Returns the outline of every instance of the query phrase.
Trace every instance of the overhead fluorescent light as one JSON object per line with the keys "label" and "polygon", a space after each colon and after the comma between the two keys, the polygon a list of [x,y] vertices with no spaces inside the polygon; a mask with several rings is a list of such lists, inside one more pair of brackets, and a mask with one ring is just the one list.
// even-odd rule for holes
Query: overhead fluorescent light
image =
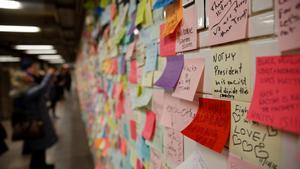
{"label": "overhead fluorescent light", "polygon": [[22,4],[20,2],[12,0],[0,0],[0,8],[5,9],[18,9],[22,8]]}
{"label": "overhead fluorescent light", "polygon": [[61,64],[65,63],[64,59],[55,59],[53,60],[49,60],[49,63],[54,64]]}
{"label": "overhead fluorescent light", "polygon": [[8,56],[0,56],[0,62],[20,62],[20,58],[16,57]]}
{"label": "overhead fluorescent light", "polygon": [[0,25],[0,32],[16,32],[31,33],[40,32],[41,29],[39,27],[35,26],[24,26],[8,25]]}
{"label": "overhead fluorescent light", "polygon": [[39,55],[38,58],[42,60],[53,60],[62,59],[61,55]]}
{"label": "overhead fluorescent light", "polygon": [[15,49],[20,50],[47,50],[54,49],[54,46],[52,45],[17,45],[16,44]]}
{"label": "overhead fluorescent light", "polygon": [[52,49],[48,50],[26,50],[26,52],[24,53],[29,54],[55,54],[58,52],[56,50]]}

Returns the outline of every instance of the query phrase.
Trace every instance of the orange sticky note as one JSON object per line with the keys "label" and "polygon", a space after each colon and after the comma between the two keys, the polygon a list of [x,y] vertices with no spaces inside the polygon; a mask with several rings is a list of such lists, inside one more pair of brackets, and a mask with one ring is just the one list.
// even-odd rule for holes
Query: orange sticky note
{"label": "orange sticky note", "polygon": [[130,62],[130,68],[129,81],[132,83],[137,84],[137,65],[136,60],[134,60]]}
{"label": "orange sticky note", "polygon": [[156,119],[155,113],[154,113],[150,111],[148,111],[146,117],[146,121],[142,134],[143,137],[148,140],[151,140],[154,132],[155,127],[155,123]]}
{"label": "orange sticky note", "polygon": [[292,132],[300,134],[300,112],[299,114],[300,105],[300,55],[292,55],[290,56],[257,57],[256,62],[256,75],[255,88],[252,100],[249,111],[248,110],[247,118],[266,125],[270,125],[276,128],[283,129]]}
{"label": "orange sticky note", "polygon": [[163,36],[163,32],[165,29],[165,24],[161,24],[160,27],[160,56],[172,56],[176,55],[176,50],[175,52],[176,46],[176,33],[173,33],[167,36]]}
{"label": "orange sticky note", "polygon": [[204,98],[199,98],[199,108],[196,116],[192,122],[181,132],[186,136],[211,149],[217,152],[222,152],[223,148],[227,141],[229,135],[230,127],[230,120],[231,106],[230,101],[217,100]]}
{"label": "orange sticky note", "polygon": [[131,138],[134,140],[136,140],[137,135],[136,134],[136,122],[134,120],[130,120],[130,128]]}
{"label": "orange sticky note", "polygon": [[165,28],[163,32],[163,36],[166,36],[174,32],[178,26],[181,21],[183,17],[183,13],[182,0],[175,0],[174,2],[166,7],[166,17]]}

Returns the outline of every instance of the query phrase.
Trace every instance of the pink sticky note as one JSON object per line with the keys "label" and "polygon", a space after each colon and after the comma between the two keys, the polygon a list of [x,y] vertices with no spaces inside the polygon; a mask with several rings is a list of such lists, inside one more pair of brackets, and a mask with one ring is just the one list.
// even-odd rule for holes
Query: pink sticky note
{"label": "pink sticky note", "polygon": [[148,111],[146,117],[146,121],[142,134],[143,137],[148,140],[151,140],[154,132],[155,126],[155,113],[151,112],[152,111]]}
{"label": "pink sticky note", "polygon": [[150,150],[150,169],[161,169],[162,167],[162,165],[160,153],[156,152],[156,150],[152,148]]}
{"label": "pink sticky note", "polygon": [[255,88],[252,100],[247,116],[247,118],[263,124],[268,125],[281,129],[300,134],[300,115],[299,111],[300,107],[300,61],[300,55],[293,55],[289,56],[282,56],[260,57],[256,57],[256,73]]}
{"label": "pink sticky note", "polygon": [[191,101],[193,101],[203,70],[204,66],[204,63],[202,59],[200,58],[194,58],[190,59],[185,59],[184,64],[183,70],[182,71],[178,82],[175,90],[172,96],[184,99]]}
{"label": "pink sticky note", "polygon": [[136,44],[136,41],[135,41],[130,44],[129,45],[127,49],[126,55],[125,56],[126,60],[130,60],[133,55]]}
{"label": "pink sticky note", "polygon": [[192,50],[197,48],[197,41],[198,43],[197,36],[198,38],[197,31],[197,9],[195,5],[192,5],[192,6],[185,8],[183,8],[183,19],[182,24],[176,37],[176,52],[180,52],[185,51]]}
{"label": "pink sticky note", "polygon": [[116,118],[120,118],[125,111],[124,104],[125,102],[124,97],[125,96],[121,95],[116,105],[116,113],[115,111]]}
{"label": "pink sticky note", "polygon": [[231,1],[209,0],[208,4],[209,28],[209,45],[214,45],[224,43],[241,39],[246,38],[246,34],[248,17],[248,1],[242,0]]}
{"label": "pink sticky note", "polygon": [[282,51],[283,51],[300,48],[299,38],[300,36],[300,21],[299,16],[300,18],[300,12],[299,8],[300,4],[299,0],[276,0],[277,6],[276,11],[277,17],[276,19],[278,28],[278,32],[277,34],[279,38],[279,46],[281,50]]}
{"label": "pink sticky note", "polygon": [[183,100],[173,97],[169,94],[166,93],[164,96],[164,110],[160,121],[161,125],[171,128],[175,129],[177,131],[181,131],[193,120],[195,115],[197,112],[198,108],[198,104],[193,102]]}
{"label": "pink sticky note", "polygon": [[164,153],[165,153],[167,158],[173,161],[177,164],[179,164],[183,162],[183,157],[184,159],[183,153],[184,155],[183,146],[183,135],[180,133],[175,131],[175,130],[168,128],[166,128],[164,134]]}
{"label": "pink sticky note", "polygon": [[228,169],[261,169],[261,168],[250,163],[242,160],[232,154],[230,154],[228,159],[227,168]]}
{"label": "pink sticky note", "polygon": [[136,140],[137,135],[136,134],[136,122],[134,120],[130,120],[130,128],[131,138],[134,140]]}
{"label": "pink sticky note", "polygon": [[163,24],[161,25],[160,26],[160,56],[175,56],[176,54],[175,50],[176,44],[176,33],[173,33],[169,35],[164,37],[162,34],[165,25]]}
{"label": "pink sticky note", "polygon": [[137,84],[137,65],[136,60],[132,60],[130,63],[130,68],[129,81],[132,83]]}

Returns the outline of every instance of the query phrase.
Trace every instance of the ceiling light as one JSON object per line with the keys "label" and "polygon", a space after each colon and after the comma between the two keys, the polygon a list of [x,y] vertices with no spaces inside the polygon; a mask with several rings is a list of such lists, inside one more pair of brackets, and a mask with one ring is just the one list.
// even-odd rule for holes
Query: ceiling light
{"label": "ceiling light", "polygon": [[0,8],[7,9],[18,9],[22,8],[22,4],[20,2],[11,0],[0,0]]}
{"label": "ceiling light", "polygon": [[52,64],[61,64],[65,63],[64,59],[56,59],[54,60],[50,60],[48,61]]}
{"label": "ceiling light", "polygon": [[15,49],[20,50],[45,50],[54,49],[54,46],[52,45],[17,45],[16,44]]}
{"label": "ceiling light", "polygon": [[55,54],[58,52],[56,50],[52,49],[48,50],[26,50],[26,54]]}
{"label": "ceiling light", "polygon": [[42,60],[53,60],[62,59],[61,55],[39,55],[38,58]]}
{"label": "ceiling light", "polygon": [[17,57],[7,56],[0,56],[0,62],[19,62],[20,60],[21,59]]}
{"label": "ceiling light", "polygon": [[36,26],[24,26],[8,25],[0,25],[0,32],[18,32],[31,33],[40,32],[40,28]]}

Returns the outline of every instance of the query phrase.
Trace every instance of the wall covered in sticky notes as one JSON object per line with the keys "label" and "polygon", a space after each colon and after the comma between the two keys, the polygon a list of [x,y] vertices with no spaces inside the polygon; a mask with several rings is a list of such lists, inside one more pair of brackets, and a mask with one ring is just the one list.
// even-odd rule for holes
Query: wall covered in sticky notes
{"label": "wall covered in sticky notes", "polygon": [[81,109],[97,169],[225,169],[300,169],[300,163],[300,44],[297,40],[300,36],[300,2],[296,0],[141,0],[101,0],[97,2],[91,0],[87,7],[88,13],[82,38],[81,49],[78,54],[76,65],[76,79]]}

